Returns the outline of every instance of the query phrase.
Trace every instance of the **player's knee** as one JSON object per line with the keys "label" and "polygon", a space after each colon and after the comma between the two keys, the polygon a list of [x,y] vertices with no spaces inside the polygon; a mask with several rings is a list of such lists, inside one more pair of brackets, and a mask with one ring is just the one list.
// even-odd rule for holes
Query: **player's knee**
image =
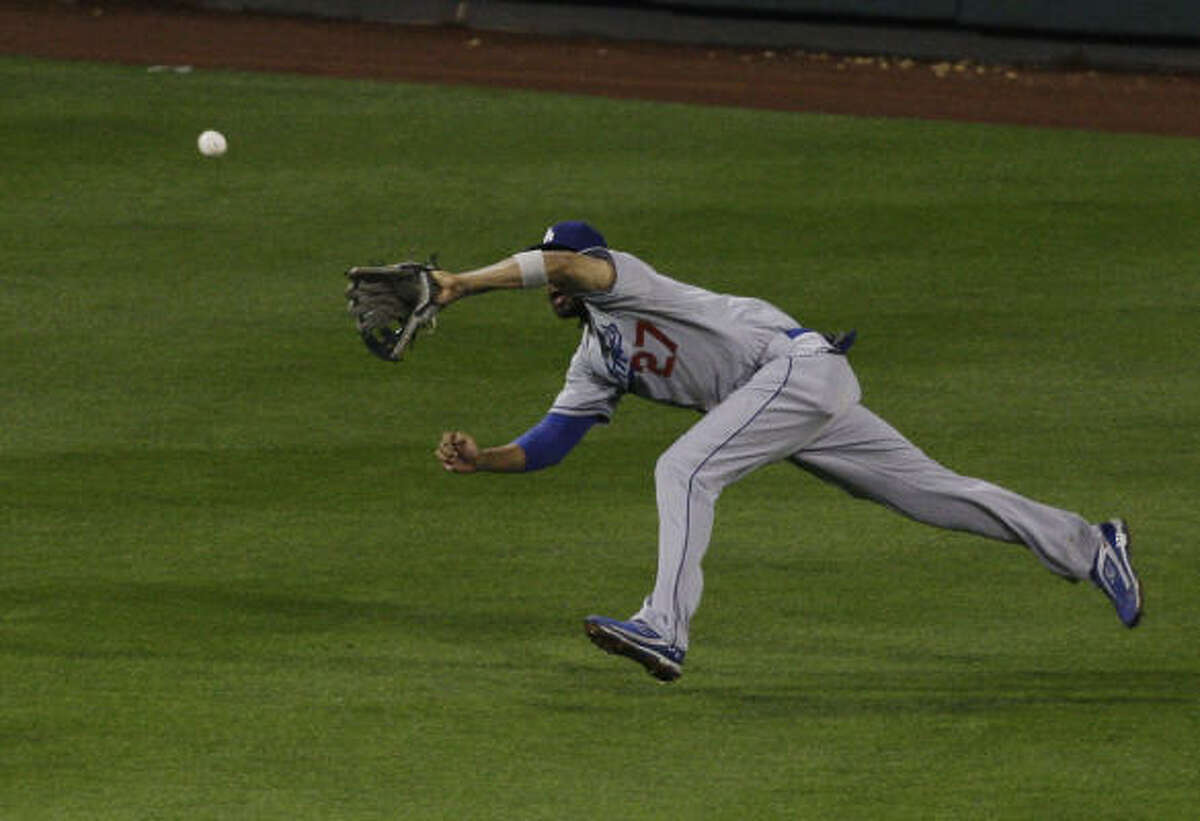
{"label": "player's knee", "polygon": [[701,457],[689,454],[684,450],[677,451],[672,449],[660,456],[656,464],[655,473],[656,486],[660,491],[672,487],[688,492],[701,492],[715,498],[721,491],[727,480]]}
{"label": "player's knee", "polygon": [[658,458],[655,468],[655,483],[660,486],[667,484],[687,484],[694,475],[696,467],[694,460],[689,459],[672,447],[666,451]]}

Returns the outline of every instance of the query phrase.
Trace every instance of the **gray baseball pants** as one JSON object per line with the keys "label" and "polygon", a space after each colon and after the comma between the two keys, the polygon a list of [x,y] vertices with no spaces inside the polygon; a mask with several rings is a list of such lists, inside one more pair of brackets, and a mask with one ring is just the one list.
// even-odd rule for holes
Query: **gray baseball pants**
{"label": "gray baseball pants", "polygon": [[895,429],[858,402],[862,393],[846,357],[829,352],[793,353],[771,360],[747,383],[706,414],[658,458],[655,475],[659,525],[659,552],[656,585],[636,616],[682,649],[688,646],[690,621],[698,606],[704,585],[701,564],[712,534],[714,503],[724,488],[760,466],[786,459],[859,497],[873,500],[920,522],[1008,542],[1023,543],[1052,571],[1071,580],[1087,578],[1101,537],[1097,528],[1075,513],[1047,506],[985,481],[956,474],[927,456]]}

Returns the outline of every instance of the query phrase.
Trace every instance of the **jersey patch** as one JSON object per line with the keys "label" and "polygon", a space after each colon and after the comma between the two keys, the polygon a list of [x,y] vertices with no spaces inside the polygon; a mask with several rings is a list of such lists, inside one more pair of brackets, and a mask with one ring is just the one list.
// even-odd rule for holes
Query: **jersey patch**
{"label": "jersey patch", "polygon": [[593,321],[596,334],[600,344],[604,362],[610,375],[622,385],[628,385],[631,375],[629,357],[625,349],[623,336],[617,322],[594,315]]}

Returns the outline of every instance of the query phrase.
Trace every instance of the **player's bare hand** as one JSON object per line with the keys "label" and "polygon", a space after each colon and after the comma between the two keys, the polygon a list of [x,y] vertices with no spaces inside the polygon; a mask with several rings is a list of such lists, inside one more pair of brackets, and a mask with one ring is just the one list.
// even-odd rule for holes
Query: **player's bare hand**
{"label": "player's bare hand", "polygon": [[431,275],[439,287],[435,300],[440,306],[445,306],[465,296],[465,290],[458,277],[452,273],[444,270],[434,270]]}
{"label": "player's bare hand", "polygon": [[459,431],[443,433],[435,454],[446,471],[457,473],[474,473],[478,468],[478,462],[480,451],[475,439],[467,433]]}

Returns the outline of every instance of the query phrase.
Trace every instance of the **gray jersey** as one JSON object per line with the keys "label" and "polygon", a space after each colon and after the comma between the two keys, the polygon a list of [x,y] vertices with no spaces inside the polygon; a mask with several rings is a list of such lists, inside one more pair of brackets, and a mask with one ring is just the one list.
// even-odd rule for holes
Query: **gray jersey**
{"label": "gray jersey", "polygon": [[764,300],[715,293],[665,277],[636,256],[624,252],[596,249],[588,253],[605,255],[615,267],[616,279],[610,290],[585,294],[582,298],[587,314],[582,338],[568,368],[565,385],[549,410],[568,415],[596,415],[608,419],[625,393],[676,406],[708,411],[749,380],[766,362],[798,344],[817,350],[829,348],[821,334],[807,333],[793,343],[787,333],[797,334],[799,322]]}

